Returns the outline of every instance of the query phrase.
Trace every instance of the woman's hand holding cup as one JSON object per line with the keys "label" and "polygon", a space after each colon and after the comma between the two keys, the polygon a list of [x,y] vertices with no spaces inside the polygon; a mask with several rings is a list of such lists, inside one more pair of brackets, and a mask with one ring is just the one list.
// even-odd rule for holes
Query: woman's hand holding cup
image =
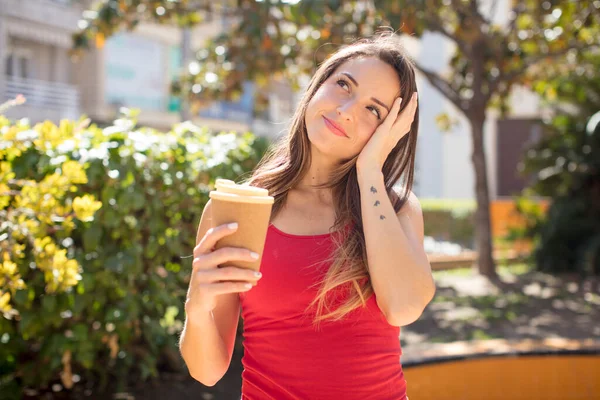
{"label": "woman's hand holding cup", "polygon": [[222,238],[234,233],[238,227],[236,222],[230,224],[222,225],[209,229],[194,250],[193,269],[188,291],[185,307],[186,312],[191,318],[195,315],[205,315],[215,309],[217,296],[222,294],[246,292],[254,286],[261,277],[260,273],[253,270],[226,265],[231,261],[256,261],[260,256],[247,249],[230,247],[224,247],[217,250],[213,250],[217,242]]}

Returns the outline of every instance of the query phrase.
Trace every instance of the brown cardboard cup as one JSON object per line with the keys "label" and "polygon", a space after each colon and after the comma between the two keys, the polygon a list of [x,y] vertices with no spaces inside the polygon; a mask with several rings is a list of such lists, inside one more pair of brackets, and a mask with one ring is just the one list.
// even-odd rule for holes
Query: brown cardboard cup
{"label": "brown cardboard cup", "polygon": [[226,247],[236,247],[245,248],[260,254],[260,259],[251,262],[231,260],[226,264],[258,271],[260,266],[274,198],[268,195],[268,190],[246,185],[239,185],[225,179],[218,179],[216,183],[216,190],[210,192],[212,220],[212,227],[235,222],[239,224],[236,232],[221,239],[217,242],[215,249]]}

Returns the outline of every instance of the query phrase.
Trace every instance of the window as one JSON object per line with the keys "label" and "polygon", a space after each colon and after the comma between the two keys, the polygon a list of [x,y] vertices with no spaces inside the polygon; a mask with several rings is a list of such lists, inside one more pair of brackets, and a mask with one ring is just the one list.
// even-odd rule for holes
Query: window
{"label": "window", "polygon": [[19,69],[20,75],[22,78],[26,78],[30,76],[29,69],[29,59],[25,57],[19,57],[18,59],[19,65]]}
{"label": "window", "polygon": [[10,51],[6,60],[6,75],[13,77],[26,78],[33,78],[32,63],[32,53],[25,49],[16,49],[11,52]]}
{"label": "window", "polygon": [[6,65],[5,72],[6,70],[6,75],[11,76],[13,76],[14,73],[13,62],[14,57],[11,55],[9,55],[6,60]]}

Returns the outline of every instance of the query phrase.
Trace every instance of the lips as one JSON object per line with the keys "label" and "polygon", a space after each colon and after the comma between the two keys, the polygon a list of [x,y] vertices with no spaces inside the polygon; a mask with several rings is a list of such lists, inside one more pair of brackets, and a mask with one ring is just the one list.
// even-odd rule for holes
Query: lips
{"label": "lips", "polygon": [[343,128],[334,122],[323,116],[324,121],[326,125],[329,129],[333,133],[339,136],[345,137],[347,138],[348,137]]}

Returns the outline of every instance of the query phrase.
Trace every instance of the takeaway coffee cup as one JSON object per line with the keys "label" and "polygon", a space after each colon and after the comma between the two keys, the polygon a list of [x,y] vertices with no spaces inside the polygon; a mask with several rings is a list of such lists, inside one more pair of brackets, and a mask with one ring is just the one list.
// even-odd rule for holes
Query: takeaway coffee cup
{"label": "takeaway coffee cup", "polygon": [[247,185],[239,185],[232,181],[223,179],[216,179],[216,189],[209,193],[211,201],[211,223],[212,227],[235,222],[239,224],[236,232],[221,239],[217,242],[215,249],[226,247],[237,247],[246,248],[257,253],[261,256],[258,260],[252,262],[240,261],[231,261],[227,263],[238,267],[259,270],[263,249],[270,220],[272,206],[274,202],[274,198],[268,195],[268,190]]}

